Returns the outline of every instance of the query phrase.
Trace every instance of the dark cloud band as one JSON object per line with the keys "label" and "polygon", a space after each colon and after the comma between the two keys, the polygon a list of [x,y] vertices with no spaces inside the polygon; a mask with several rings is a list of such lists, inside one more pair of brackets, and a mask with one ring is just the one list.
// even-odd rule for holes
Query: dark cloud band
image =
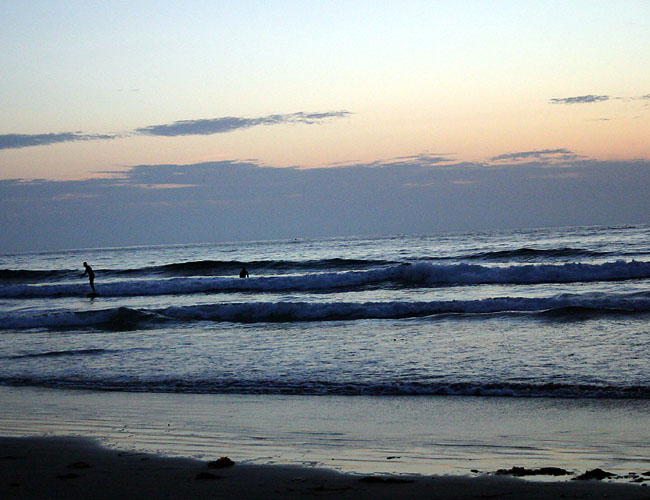
{"label": "dark cloud band", "polygon": [[[32,251],[44,248],[80,248],[91,242],[97,246],[120,246],[211,241],[257,240],[301,237],[308,238],[346,234],[419,234],[431,232],[595,224],[646,224],[650,217],[647,190],[650,180],[650,161],[553,161],[505,162],[496,164],[456,163],[431,164],[427,155],[419,165],[416,157],[397,158],[368,169],[368,164],[352,164],[338,168],[280,168],[248,162],[227,161],[187,165],[138,165],[109,177],[60,181],[0,180],[0,252]],[[88,221],[101,221],[79,227],[81,216]]]}
{"label": "dark cloud band", "polygon": [[170,124],[155,125],[136,129],[135,133],[146,135],[164,136],[209,135],[230,132],[239,129],[251,128],[255,126],[298,123],[309,124],[319,123],[331,118],[340,118],[350,115],[348,111],[339,111],[323,113],[298,113],[279,115],[269,115],[264,117],[252,118],[226,117],[211,119],[189,120],[178,121]]}
{"label": "dark cloud band", "polygon": [[136,129],[129,133],[117,135],[83,134],[79,132],[50,133],[42,134],[10,134],[0,135],[0,149],[15,149],[36,146],[43,146],[61,143],[88,140],[109,140],[132,135],[173,136],[202,135],[209,135],[229,132],[240,129],[244,129],[262,125],[293,124],[318,124],[331,119],[343,118],[352,114],[347,111],[337,111],[333,112],[313,113],[300,112],[289,114],[278,114],[254,118],[224,117],[211,119],[189,120],[178,121],[170,124],[154,125]]}
{"label": "dark cloud band", "polygon": [[29,135],[25,134],[12,134],[0,135],[0,150],[5,149],[13,149],[54,144],[59,143],[80,141],[89,140],[106,140],[118,137],[114,135],[91,135],[68,132],[63,133],[54,133]]}

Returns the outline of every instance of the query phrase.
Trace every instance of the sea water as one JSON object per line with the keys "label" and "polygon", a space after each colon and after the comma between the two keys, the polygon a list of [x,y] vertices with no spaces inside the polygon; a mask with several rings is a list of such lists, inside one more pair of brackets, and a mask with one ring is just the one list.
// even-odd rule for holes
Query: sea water
{"label": "sea water", "polygon": [[[582,227],[379,237],[357,237],[70,250],[0,255],[0,386],[30,388],[26,394],[64,394],[71,390],[109,391],[113,394],[149,394],[152,405],[166,394],[184,394],[204,410],[214,401],[231,401],[224,407],[236,412],[243,399],[269,405],[267,409],[309,407],[293,416],[299,420],[318,407],[330,416],[320,423],[344,420],[344,410],[330,414],[323,407],[351,408],[346,429],[359,419],[382,420],[372,409],[381,404],[388,419],[417,429],[425,408],[457,408],[440,421],[459,420],[461,400],[485,413],[484,425],[503,417],[487,417],[493,400],[532,416],[531,408],[557,407],[567,401],[581,408],[621,409],[641,426],[634,431],[635,440],[649,428],[646,413],[650,399],[650,226]],[[84,260],[94,267],[98,297],[90,300],[87,277],[82,277]],[[405,430],[401,435],[403,450],[417,448],[418,439]],[[314,416],[304,431],[317,441],[318,418]],[[385,450],[390,433],[367,438]],[[453,424],[438,425],[453,440]],[[223,417],[224,405],[210,410]],[[251,278],[238,278],[244,266]],[[255,426],[249,422],[245,432],[255,434]],[[325,396],[314,404],[313,396]]]}

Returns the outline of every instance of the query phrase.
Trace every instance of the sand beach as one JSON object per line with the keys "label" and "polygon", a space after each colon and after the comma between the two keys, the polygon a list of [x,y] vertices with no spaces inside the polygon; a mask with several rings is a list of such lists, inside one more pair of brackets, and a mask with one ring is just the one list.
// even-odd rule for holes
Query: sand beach
{"label": "sand beach", "polygon": [[[650,465],[648,458],[646,402],[529,400],[518,398],[353,398],[125,393],[1,387],[0,444],[0,497],[4,499],[222,498],[245,499],[288,498],[375,499],[379,498],[476,499],[495,498],[522,499],[583,498],[650,499]],[[516,477],[497,473],[515,467],[531,470],[554,467],[567,472],[561,476],[548,475]],[[598,468],[612,474],[606,479],[576,480],[582,473]],[[235,465],[222,468],[209,465],[226,455]]]}
{"label": "sand beach", "polygon": [[467,477],[440,477],[409,475],[352,475],[316,468],[277,466],[234,465],[223,468],[209,467],[210,462],[179,458],[167,458],[150,454],[121,451],[103,448],[93,441],[79,438],[1,438],[0,496],[5,499],[113,499],[118,498],[145,499],[299,499],[379,499],[400,498],[423,499],[475,499],[498,498],[535,500],[559,498],[620,499],[650,499],[650,491],[644,486],[606,483],[597,480],[539,482],[495,476]]}

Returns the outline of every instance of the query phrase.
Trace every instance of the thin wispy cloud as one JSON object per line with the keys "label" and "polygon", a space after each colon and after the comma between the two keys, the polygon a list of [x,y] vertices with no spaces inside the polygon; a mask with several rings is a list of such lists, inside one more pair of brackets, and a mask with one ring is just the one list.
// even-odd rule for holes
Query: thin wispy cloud
{"label": "thin wispy cloud", "polygon": [[408,166],[417,165],[423,167],[436,165],[453,161],[453,159],[437,154],[432,154],[424,153],[422,154],[409,156],[397,157],[391,160],[377,164],[379,166],[383,165],[388,166]]}
{"label": "thin wispy cloud", "polygon": [[57,133],[35,134],[31,135],[27,134],[10,134],[0,135],[0,150],[5,149],[15,149],[36,146],[41,146],[67,142],[95,140],[109,140],[119,137],[115,135],[95,134],[84,134],[77,132],[65,132],[63,133]]}
{"label": "thin wispy cloud", "polygon": [[567,149],[547,149],[545,150],[525,151],[523,152],[507,153],[490,158],[490,160],[495,162],[508,161],[514,161],[516,162],[528,160],[537,161],[562,161],[575,160],[581,158],[581,156]]}
{"label": "thin wispy cloud", "polygon": [[353,166],[360,167],[384,167],[407,166],[412,166],[416,165],[421,167],[437,165],[456,161],[456,160],[440,154],[422,153],[423,154],[396,157],[385,160],[379,160],[368,163],[363,163],[356,161],[352,161],[331,163],[330,166],[337,167]]}
{"label": "thin wispy cloud", "polygon": [[321,113],[307,113],[301,112],[289,114],[278,114],[255,118],[225,117],[210,119],[187,120],[177,121],[170,124],[154,125],[136,129],[137,134],[160,136],[210,135],[230,132],[235,130],[264,125],[291,124],[317,124],[329,119],[347,117],[351,112],[343,111]]}
{"label": "thin wispy cloud", "polygon": [[612,100],[633,101],[650,100],[650,94],[639,96],[626,97],[622,96],[596,95],[591,94],[587,95],[564,98],[553,98],[548,100],[552,104],[565,104],[569,105],[574,104],[585,104],[601,102]]}
{"label": "thin wispy cloud", "polygon": [[606,101],[610,99],[610,96],[606,95],[593,95],[589,95],[577,96],[573,97],[561,98],[553,98],[549,100],[550,103],[555,104],[581,104],[594,103]]}
{"label": "thin wispy cloud", "polygon": [[48,133],[40,134],[10,134],[0,135],[0,149],[13,149],[37,146],[46,146],[61,143],[89,140],[110,140],[133,135],[165,136],[167,137],[197,135],[209,135],[232,132],[236,130],[265,125],[294,124],[319,124],[329,120],[347,117],[353,113],[347,111],[335,111],[331,112],[312,113],[300,112],[288,114],[276,114],[253,118],[231,117],[224,117],[209,119],[187,120],[178,121],[168,124],[153,125],[136,129],[122,134],[85,134],[81,132]]}

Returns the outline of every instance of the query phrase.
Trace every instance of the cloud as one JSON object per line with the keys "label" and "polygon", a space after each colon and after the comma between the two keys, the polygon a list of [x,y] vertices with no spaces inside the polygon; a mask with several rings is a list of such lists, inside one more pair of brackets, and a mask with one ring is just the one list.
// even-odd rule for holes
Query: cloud
{"label": "cloud", "polygon": [[5,149],[15,149],[36,146],[50,145],[58,143],[69,142],[93,140],[105,140],[114,139],[120,136],[115,135],[90,135],[77,132],[66,132],[62,133],[52,133],[28,135],[29,134],[10,134],[0,135],[0,150]]}
{"label": "cloud", "polygon": [[535,160],[540,161],[567,161],[579,159],[581,156],[567,149],[548,149],[544,150],[540,150],[511,153],[504,154],[493,157],[490,160],[495,162],[510,161]]}
{"label": "cloud", "polygon": [[437,165],[443,163],[447,163],[455,160],[453,160],[442,155],[436,154],[421,154],[411,156],[397,157],[390,160],[378,163],[377,166],[411,166],[416,165],[421,167]]}
{"label": "cloud", "polygon": [[[407,164],[379,162],[374,168],[362,163],[334,168],[299,169],[264,166],[251,162],[222,161],[189,165],[138,165],[116,176],[74,181],[0,181],[0,252],[46,249],[309,237],[413,233],[429,233],[438,231],[595,224],[646,223],[650,217],[647,188],[650,183],[650,162],[575,160],[559,164],[551,159],[572,153],[564,149],[511,153],[514,160],[532,158],[538,161],[485,164],[455,162],[430,165],[426,154],[420,164],[411,156]],[[539,160],[546,154],[550,161]]]}
{"label": "cloud", "polygon": [[349,115],[348,110],[322,113],[307,113],[301,112],[289,114],[278,114],[255,118],[225,117],[209,119],[187,120],[177,121],[170,124],[154,125],[136,129],[135,133],[144,135],[165,136],[208,135],[230,132],[239,129],[243,129],[263,125],[290,124],[296,123],[309,124],[316,124],[332,118],[341,118]]}
{"label": "cloud", "polygon": [[397,157],[386,160],[379,160],[369,163],[347,162],[338,162],[330,164],[330,166],[341,167],[347,166],[366,167],[400,167],[416,166],[420,167],[437,165],[457,161],[440,154],[421,153],[423,154],[416,155]]}
{"label": "cloud", "polygon": [[170,124],[155,125],[139,128],[127,133],[111,135],[103,134],[84,134],[80,132],[49,133],[32,135],[24,134],[10,134],[0,135],[0,149],[15,149],[36,146],[45,146],[60,143],[90,140],[110,140],[135,135],[167,136],[209,135],[229,132],[240,129],[263,125],[292,124],[319,124],[327,120],[346,117],[353,113],[346,111],[335,111],[331,112],[311,113],[300,112],[289,114],[277,114],[254,118],[226,117],[207,119],[177,121]]}
{"label": "cloud", "polygon": [[593,103],[605,101],[609,100],[611,96],[603,95],[585,95],[581,96],[572,97],[564,98],[552,98],[549,102],[553,104],[578,104]]}
{"label": "cloud", "polygon": [[564,98],[553,98],[548,100],[552,104],[586,104],[606,101],[610,100],[631,101],[637,101],[650,100],[650,94],[646,94],[641,96],[624,97],[620,96],[598,95],[587,95]]}

